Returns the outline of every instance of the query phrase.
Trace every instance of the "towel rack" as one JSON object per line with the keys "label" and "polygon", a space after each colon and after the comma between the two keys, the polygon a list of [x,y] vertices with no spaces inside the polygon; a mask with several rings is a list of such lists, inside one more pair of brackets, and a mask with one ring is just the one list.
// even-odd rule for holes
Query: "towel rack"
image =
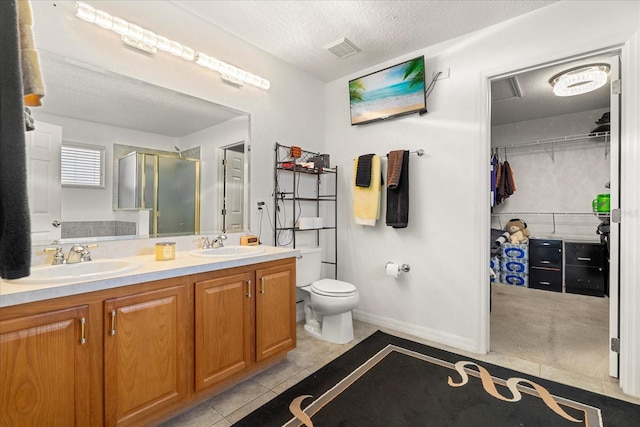
{"label": "towel rack", "polygon": [[[422,156],[425,154],[425,150],[423,149],[418,149],[414,151],[410,151],[409,154],[415,154],[418,156]],[[388,154],[384,155],[379,157],[382,157],[387,158],[388,156]]]}
{"label": "towel rack", "polygon": [[[419,156],[423,156],[425,153],[424,149],[419,149],[415,151],[410,151],[409,154],[417,154]],[[387,155],[381,156],[384,157],[388,157],[388,153]]]}

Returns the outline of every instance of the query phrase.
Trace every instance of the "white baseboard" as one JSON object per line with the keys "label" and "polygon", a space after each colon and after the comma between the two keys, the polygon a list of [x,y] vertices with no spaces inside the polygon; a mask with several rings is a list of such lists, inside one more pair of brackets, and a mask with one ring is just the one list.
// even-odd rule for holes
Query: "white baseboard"
{"label": "white baseboard", "polygon": [[437,343],[458,349],[480,354],[479,349],[479,344],[470,339],[454,335],[404,322],[364,312],[355,309],[352,314],[355,319],[408,334]]}

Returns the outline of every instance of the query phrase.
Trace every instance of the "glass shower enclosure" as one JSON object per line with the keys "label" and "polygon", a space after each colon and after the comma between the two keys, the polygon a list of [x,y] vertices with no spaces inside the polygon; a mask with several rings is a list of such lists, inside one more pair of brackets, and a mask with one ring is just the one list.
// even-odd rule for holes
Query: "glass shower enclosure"
{"label": "glass shower enclosure", "polygon": [[199,233],[199,213],[200,209],[199,190],[199,160],[159,154],[153,154],[137,152],[133,152],[118,158],[118,186],[117,205],[119,209],[149,209],[149,234],[153,237],[186,235]]}

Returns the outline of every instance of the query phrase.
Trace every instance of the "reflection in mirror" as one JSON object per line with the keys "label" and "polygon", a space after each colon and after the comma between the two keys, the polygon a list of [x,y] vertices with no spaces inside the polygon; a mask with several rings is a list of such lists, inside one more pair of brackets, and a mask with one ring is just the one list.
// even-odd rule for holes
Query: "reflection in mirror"
{"label": "reflection in mirror", "polygon": [[[238,231],[248,230],[248,216],[241,211],[248,205],[249,119],[248,114],[197,98],[48,53],[41,52],[41,63],[47,94],[41,107],[33,109],[32,114],[38,125],[35,132],[29,132],[36,141],[44,131],[47,141],[55,141],[46,156],[59,161],[60,147],[64,142],[104,147],[106,156],[105,189],[92,189],[61,186],[59,177],[55,173],[47,179],[42,189],[30,188],[30,201],[45,193],[61,201],[60,207],[44,214],[32,214],[32,224],[38,215],[38,226],[33,228],[33,244],[48,244],[55,238],[80,239],[130,238],[153,235],[153,220],[144,221],[143,216],[149,217],[149,207],[121,209],[117,208],[118,159],[122,156],[114,152],[115,145],[135,147],[134,151],[155,154],[159,160],[163,155],[170,159],[189,158],[199,160],[199,214],[192,215],[194,219],[193,230],[169,229],[164,235],[198,233],[205,234],[223,230]],[[234,189],[241,192],[240,219],[235,218],[233,228],[224,226],[229,222],[223,218],[224,182],[220,181],[221,157],[227,147],[240,143],[243,148],[242,179],[234,183]],[[31,158],[43,155],[29,148]],[[59,228],[53,227],[57,220],[63,225]],[[131,222],[137,224],[134,231],[130,226]],[[32,206],[44,205],[33,202]]]}
{"label": "reflection in mirror", "polygon": [[113,168],[114,182],[113,188],[114,200],[114,209],[122,209],[145,210],[149,215],[141,214],[136,229],[141,230],[140,235],[145,229],[151,237],[193,234],[199,233],[200,218],[199,172],[200,164],[199,158],[200,152],[199,147],[185,152],[178,150],[177,154],[138,147],[133,147],[114,144]]}

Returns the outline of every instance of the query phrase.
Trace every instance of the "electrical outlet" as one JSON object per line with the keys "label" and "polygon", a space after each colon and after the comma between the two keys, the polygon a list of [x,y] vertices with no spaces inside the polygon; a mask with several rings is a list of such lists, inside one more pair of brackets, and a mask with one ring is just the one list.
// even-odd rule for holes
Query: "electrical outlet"
{"label": "electrical outlet", "polygon": [[262,201],[258,201],[257,203],[257,207],[260,212],[263,208],[265,204],[266,203]]}
{"label": "electrical outlet", "polygon": [[446,79],[450,77],[450,68],[448,67],[440,70],[433,71],[432,78],[436,78],[435,77],[438,72],[439,72],[443,73],[439,75],[437,79],[438,80]]}

